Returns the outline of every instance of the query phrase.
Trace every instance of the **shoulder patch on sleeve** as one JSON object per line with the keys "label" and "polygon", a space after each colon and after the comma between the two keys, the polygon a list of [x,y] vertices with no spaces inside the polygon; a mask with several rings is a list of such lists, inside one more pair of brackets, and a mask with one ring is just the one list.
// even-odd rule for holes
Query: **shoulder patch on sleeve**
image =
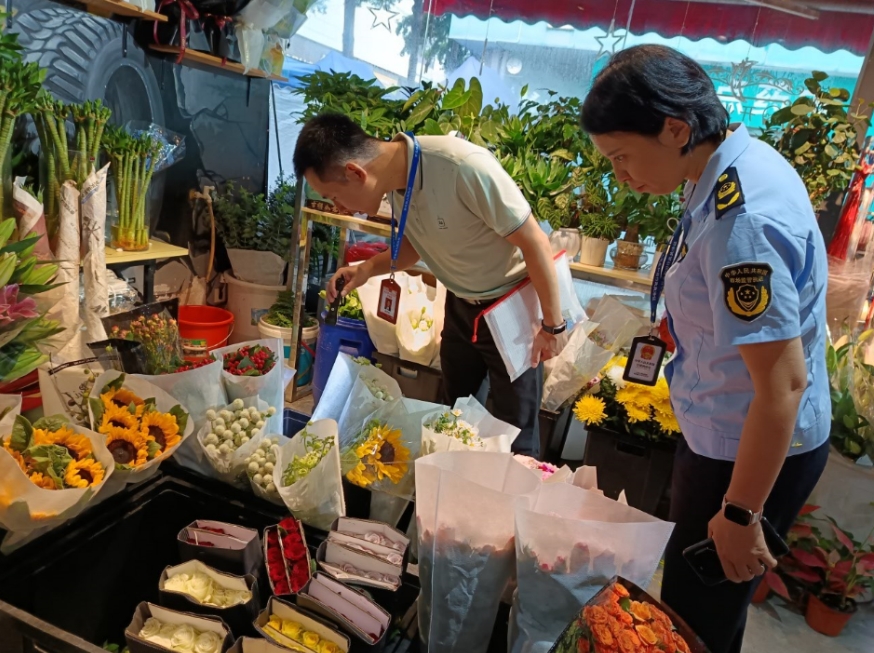
{"label": "shoulder patch on sleeve", "polygon": [[738,174],[735,167],[729,167],[723,174],[719,176],[715,190],[715,217],[717,221],[724,216],[729,210],[743,205],[745,201]]}
{"label": "shoulder patch on sleeve", "polygon": [[772,303],[771,280],[773,269],[769,264],[757,262],[752,262],[726,266],[720,272],[720,276],[724,289],[724,297],[726,306],[730,313],[739,319],[746,322],[752,322],[765,313]]}

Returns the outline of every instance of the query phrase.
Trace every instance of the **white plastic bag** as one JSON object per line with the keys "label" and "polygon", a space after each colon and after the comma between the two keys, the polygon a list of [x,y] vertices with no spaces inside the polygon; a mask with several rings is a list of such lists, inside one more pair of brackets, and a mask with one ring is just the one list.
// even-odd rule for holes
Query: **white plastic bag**
{"label": "white plastic bag", "polygon": [[[274,483],[285,505],[297,519],[310,526],[327,531],[338,517],[345,516],[345,503],[342,482],[337,425],[333,420],[323,420],[316,422],[310,422],[305,429],[280,448],[274,472]],[[307,455],[306,437],[324,441],[333,441],[331,448],[314,468],[303,478],[289,486],[284,486],[283,479],[286,469],[295,456],[302,457]]]}
{"label": "white plastic bag", "polygon": [[542,484],[535,473],[514,461],[512,454],[492,453],[448,452],[433,454],[416,461],[416,506],[421,589],[419,600],[419,629],[428,650],[443,653],[485,653],[488,649],[501,597],[515,570],[514,523],[516,509],[532,505]]}
{"label": "white plastic bag", "polygon": [[[381,285],[383,280],[387,279],[388,275],[370,278],[366,283],[357,289],[362,306],[369,336],[378,352],[385,355],[397,357],[400,352],[396,325],[389,322],[376,314],[378,306]],[[397,273],[394,278],[401,289],[401,296],[403,297],[410,277],[404,273]],[[402,312],[405,308],[403,302],[398,305]]]}
{"label": "white plastic bag", "polygon": [[419,278],[410,278],[406,290],[402,290],[399,305],[399,314],[396,329],[400,359],[429,367],[438,349],[438,343],[434,312],[434,300],[429,298],[425,283]]}
{"label": "white plastic bag", "polygon": [[375,366],[358,366],[358,375],[354,383],[338,420],[338,431],[341,444],[348,442],[360,433],[363,421],[377,410],[401,399],[402,395],[401,389],[395,380]]}
{"label": "white plastic bag", "polygon": [[[452,411],[442,411],[426,415],[422,423],[422,434],[421,455],[450,451],[465,451],[510,453],[512,444],[520,432],[520,429],[497,419],[490,414],[473,396],[457,400]],[[468,444],[455,435],[459,427],[469,430],[474,436]],[[446,428],[448,422],[455,422],[456,428]],[[438,423],[442,424],[444,428],[439,428]]]}
{"label": "white plastic bag", "polygon": [[515,593],[510,630],[518,635],[510,645],[511,653],[525,653],[548,650],[585,603],[615,576],[619,575],[642,587],[648,586],[656,570],[674,525],[663,521],[594,492],[565,483],[543,485],[534,503],[529,506],[519,505],[515,513],[517,589]]}
{"label": "white plastic bag", "polygon": [[586,322],[576,326],[571,334],[567,344],[559,355],[545,364],[545,379],[543,389],[542,407],[552,411],[558,411],[566,401],[578,395],[586,385],[596,377],[598,373],[613,357],[613,352],[598,345],[588,336],[599,326],[594,322]]}
{"label": "white plastic bag", "polygon": [[101,374],[95,381],[93,389],[88,401],[89,418],[92,429],[99,432],[103,411],[102,394],[106,393],[111,384],[121,384],[122,388],[131,392],[144,402],[153,399],[158,412],[175,414],[181,441],[173,446],[169,447],[154,458],[137,467],[126,469],[117,468],[113,476],[113,484],[132,483],[142,481],[156,473],[161,462],[172,456],[194,431],[194,420],[190,418],[187,408],[167,393],[144,379],[133,377],[116,370],[108,370]]}
{"label": "white plastic bag", "polygon": [[222,369],[221,375],[228,402],[238,398],[245,399],[257,396],[268,405],[276,409],[276,413],[268,422],[264,430],[265,433],[283,433],[284,396],[286,388],[294,376],[295,370],[287,366],[284,357],[284,347],[280,338],[268,338],[235,344],[214,350],[213,354],[217,360],[222,361],[225,354],[233,353],[245,346],[253,347],[259,345],[271,349],[276,359],[273,368],[263,376],[236,376]]}
{"label": "white plastic bag", "polygon": [[244,67],[244,74],[251,70],[258,70],[265,41],[265,36],[261,29],[249,24],[238,22],[235,26],[235,31],[239,46],[241,58],[241,62]]}
{"label": "white plastic bag", "polygon": [[242,10],[238,15],[239,20],[247,24],[262,30],[270,29],[286,16],[294,7],[294,0],[251,0]]}

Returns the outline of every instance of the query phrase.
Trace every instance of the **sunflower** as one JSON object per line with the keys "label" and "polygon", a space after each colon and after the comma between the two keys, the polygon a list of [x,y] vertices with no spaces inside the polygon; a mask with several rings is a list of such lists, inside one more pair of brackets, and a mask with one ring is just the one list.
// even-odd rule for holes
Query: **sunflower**
{"label": "sunflower", "polygon": [[386,425],[377,424],[370,429],[364,442],[356,447],[355,454],[359,461],[355,468],[347,474],[347,479],[351,482],[363,487],[384,479],[388,479],[394,484],[399,483],[407,472],[410,452],[401,442],[401,430],[392,430]]}
{"label": "sunflower", "polygon": [[143,465],[148,459],[148,444],[145,436],[139,431],[127,429],[112,427],[107,435],[106,444],[116,464],[134,468]]}
{"label": "sunflower", "polygon": [[28,477],[34,484],[43,489],[52,490],[58,489],[56,483],[51,477],[38,472],[33,472]]}
{"label": "sunflower", "polygon": [[26,464],[23,458],[19,452],[11,448],[9,443],[9,439],[2,441],[2,447],[6,452],[10,454],[15,461],[19,466],[23,472],[27,472]]}
{"label": "sunflower", "polygon": [[164,452],[178,444],[181,440],[177,423],[176,417],[172,414],[153,411],[143,415],[140,430],[143,436],[156,442],[160,447],[160,451]]}
{"label": "sunflower", "polygon": [[110,403],[105,409],[102,419],[102,423],[98,429],[99,432],[105,434],[109,432],[111,428],[137,429],[139,421],[137,416],[131,413],[127,407],[120,407]]}
{"label": "sunflower", "polygon": [[92,459],[87,459],[79,461],[72,461],[67,467],[64,478],[65,486],[72,488],[86,488],[90,486],[98,485],[103,480],[105,473],[103,466],[97,461]]}
{"label": "sunflower", "polygon": [[129,390],[123,387],[117,390],[112,390],[100,395],[105,408],[114,407],[127,409],[132,402],[136,408],[136,415],[141,416],[144,409],[144,400]]}
{"label": "sunflower", "polygon": [[579,421],[589,425],[595,426],[601,424],[606,417],[606,404],[604,400],[598,397],[587,395],[580,398],[574,407],[574,414]]}
{"label": "sunflower", "polygon": [[66,425],[55,431],[50,431],[43,429],[34,429],[33,438],[34,445],[56,445],[65,448],[74,460],[82,460],[93,454],[93,447],[91,442],[86,436],[78,434]]}

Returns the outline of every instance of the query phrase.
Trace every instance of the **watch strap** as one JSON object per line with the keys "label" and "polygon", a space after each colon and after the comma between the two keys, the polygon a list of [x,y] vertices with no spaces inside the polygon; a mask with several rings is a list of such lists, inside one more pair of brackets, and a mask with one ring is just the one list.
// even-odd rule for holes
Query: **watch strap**
{"label": "watch strap", "polygon": [[541,325],[542,329],[547,333],[553,335],[558,335],[566,331],[567,327],[567,320],[563,320],[561,324],[554,327],[549,326],[542,322]]}
{"label": "watch strap", "polygon": [[722,510],[723,514],[728,520],[743,526],[750,526],[760,522],[762,520],[763,510],[758,512],[753,511],[728,501],[724,495],[722,506]]}

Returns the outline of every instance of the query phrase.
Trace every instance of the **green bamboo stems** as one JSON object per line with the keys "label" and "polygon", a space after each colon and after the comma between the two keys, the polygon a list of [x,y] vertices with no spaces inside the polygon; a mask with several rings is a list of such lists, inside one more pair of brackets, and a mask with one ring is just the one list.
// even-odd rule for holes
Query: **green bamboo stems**
{"label": "green bamboo stems", "polygon": [[111,115],[111,111],[103,105],[100,99],[92,101],[90,100],[80,105],[73,105],[69,107],[69,113],[74,123],[76,134],[76,157],[72,167],[77,183],[81,187],[94,167],[98,165],[97,159],[100,151],[100,141],[105,126]]}
{"label": "green bamboo stems", "polygon": [[[18,117],[32,110],[46,73],[35,63],[26,63],[16,58],[10,59],[0,59],[0,165],[4,162],[9,152],[13,130]],[[4,184],[0,184],[0,210],[4,205]]]}

